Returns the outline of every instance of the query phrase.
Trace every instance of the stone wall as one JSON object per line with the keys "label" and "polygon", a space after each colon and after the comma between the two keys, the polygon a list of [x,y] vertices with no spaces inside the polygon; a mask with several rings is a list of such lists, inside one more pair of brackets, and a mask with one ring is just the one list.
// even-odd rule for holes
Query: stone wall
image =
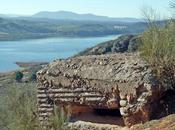
{"label": "stone wall", "polygon": [[[82,57],[65,60],[60,60],[56,61],[45,67],[45,68],[38,72],[37,77],[39,82],[38,87],[38,108],[40,119],[42,124],[47,124],[48,117],[52,114],[54,104],[60,106],[58,105],[69,106],[67,105],[86,106],[96,109],[100,108],[111,109],[120,109],[120,112],[123,117],[126,126],[131,126],[138,123],[142,123],[150,120],[151,115],[153,112],[154,103],[160,98],[164,90],[156,81],[152,75],[148,65],[144,62],[140,61],[135,55],[133,56],[129,54],[119,54],[117,55],[93,56]],[[79,110],[83,112],[83,109]]]}

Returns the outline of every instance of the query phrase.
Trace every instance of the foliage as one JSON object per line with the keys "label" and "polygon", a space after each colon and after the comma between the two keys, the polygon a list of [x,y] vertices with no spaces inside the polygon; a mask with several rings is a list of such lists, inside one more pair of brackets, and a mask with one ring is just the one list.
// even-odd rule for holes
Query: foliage
{"label": "foliage", "polygon": [[54,109],[54,116],[53,114],[50,118],[50,123],[52,127],[53,130],[67,130],[69,129],[65,128],[64,124],[65,126],[65,122],[67,122],[67,116],[65,112],[59,107],[58,108],[55,104]]}
{"label": "foliage", "polygon": [[29,76],[29,80],[32,81],[36,81],[37,78],[36,73],[31,73]]}
{"label": "foliage", "polygon": [[19,82],[21,81],[23,77],[23,73],[19,71],[18,70],[15,74],[15,80]]}
{"label": "foliage", "polygon": [[[5,93],[0,93],[0,129],[3,130],[42,130],[42,129],[38,120],[37,108],[36,103],[37,103],[36,92],[36,84],[34,83],[14,83],[13,85],[8,87],[4,92]],[[62,128],[65,121],[66,123],[66,119],[63,115],[61,118],[59,109],[57,109],[57,111],[55,115],[54,115],[50,118],[50,122],[52,126],[52,130],[66,130]]]}
{"label": "foliage", "polygon": [[8,128],[8,130],[36,130],[35,128],[38,123],[36,116],[37,116],[35,112],[36,112],[36,96],[35,89],[33,86],[33,84],[27,84],[17,83],[19,84],[15,84],[5,91],[1,98],[1,101],[3,101],[3,105],[0,108],[0,112],[1,112],[0,116],[0,120],[1,124],[5,127],[0,127],[5,130]]}
{"label": "foliage", "polygon": [[36,81],[37,79],[36,73],[40,70],[41,70],[42,66],[43,65],[38,65],[34,66],[27,68],[29,73],[28,74],[27,76],[29,81]]}
{"label": "foliage", "polygon": [[[141,57],[145,59],[152,67],[154,71],[155,76],[157,77],[159,81],[164,82],[164,81],[166,77],[171,78],[174,78],[175,66],[175,24],[174,22],[170,22],[164,27],[160,27],[153,22],[149,22],[149,26],[147,30],[142,34],[141,38],[140,53]],[[174,80],[173,79],[170,81],[174,82]]]}

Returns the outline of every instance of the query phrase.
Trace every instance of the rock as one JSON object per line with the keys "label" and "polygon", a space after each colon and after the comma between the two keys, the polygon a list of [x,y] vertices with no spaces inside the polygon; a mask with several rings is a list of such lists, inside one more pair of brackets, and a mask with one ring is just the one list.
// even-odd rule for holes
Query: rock
{"label": "rock", "polygon": [[143,98],[138,98],[137,101],[140,102],[144,102],[147,101]]}
{"label": "rock", "polygon": [[119,107],[118,102],[118,100],[114,98],[109,100],[108,99],[107,106],[108,104],[108,108],[114,108],[112,109],[117,108]]}
{"label": "rock", "polygon": [[127,105],[127,101],[125,100],[120,100],[120,105],[121,107],[125,107]]}
{"label": "rock", "polygon": [[139,36],[135,36],[131,38],[129,42],[128,48],[128,52],[133,52],[137,51],[139,46],[141,43],[140,38],[139,40]]}
{"label": "rock", "polygon": [[127,111],[127,108],[123,107],[121,107],[120,110],[120,114],[125,117],[129,115]]}
{"label": "rock", "polygon": [[99,55],[113,53],[119,53],[117,52],[123,53],[128,51],[128,50],[132,51],[136,51],[137,49],[136,45],[137,43],[137,36],[131,35],[124,35],[117,38],[117,39],[105,42],[91,48],[89,48],[84,51],[83,51],[76,55],[76,56],[91,55]]}
{"label": "rock", "polygon": [[139,98],[136,100],[139,102],[146,102],[147,98],[149,95],[149,93],[145,92],[143,92]]}
{"label": "rock", "polygon": [[67,127],[65,128],[76,130],[121,130],[122,128],[122,127],[115,125],[104,124],[94,123],[87,122],[81,121],[77,121],[73,123],[68,123]]}
{"label": "rock", "polygon": [[126,99],[126,95],[125,95],[121,93],[120,94],[120,99],[123,99],[121,100]]}
{"label": "rock", "polygon": [[[152,103],[159,101],[163,92],[165,92],[164,86],[161,85],[152,74],[152,70],[148,64],[139,57],[137,53],[132,54],[130,53],[122,53],[118,54],[110,54],[95,56],[97,55],[89,56],[83,56],[71,58],[64,60],[59,60],[51,63],[42,70],[38,72],[37,78],[39,82],[38,85],[38,103],[38,107],[40,110],[42,104],[54,105],[62,106],[66,108],[69,105],[76,105],[77,107],[86,106],[87,108],[92,110],[97,109],[120,109],[120,114],[124,117],[125,125],[130,126],[138,123],[145,122],[149,120],[151,115],[155,112],[150,110],[156,110],[155,106],[157,106]],[[119,43],[122,44],[126,44],[125,41]],[[72,118],[78,116],[78,112],[77,115],[73,115]],[[47,113],[38,113],[42,115]],[[119,48],[123,48],[121,45]],[[40,90],[45,90],[43,91],[39,91]]]}
{"label": "rock", "polygon": [[128,103],[134,102],[133,101],[134,99],[133,94],[129,94],[128,93],[127,98]]}

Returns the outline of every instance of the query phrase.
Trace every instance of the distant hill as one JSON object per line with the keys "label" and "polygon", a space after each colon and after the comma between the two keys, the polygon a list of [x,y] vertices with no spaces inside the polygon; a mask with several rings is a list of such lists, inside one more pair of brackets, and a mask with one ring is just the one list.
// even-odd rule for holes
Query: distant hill
{"label": "distant hill", "polygon": [[32,16],[32,17],[43,18],[55,19],[70,20],[79,20],[83,21],[81,20],[86,21],[88,20],[93,21],[111,21],[126,22],[141,22],[144,20],[133,18],[115,18],[104,16],[100,16],[92,14],[80,14],[72,12],[66,11],[48,12],[50,11],[43,11],[38,13],[37,13]]}
{"label": "distant hill", "polygon": [[22,15],[12,14],[0,14],[0,17],[7,18],[13,18],[18,17],[22,17]]}
{"label": "distant hill", "polygon": [[54,19],[38,18],[27,17],[13,18],[6,18],[2,17],[4,18],[0,18],[0,40],[9,40],[30,39],[38,38],[55,37],[93,37],[110,35],[127,34],[134,34],[138,33],[143,32],[146,26],[146,24],[142,22],[136,23],[117,22],[111,21],[85,21],[65,20],[58,20]]}

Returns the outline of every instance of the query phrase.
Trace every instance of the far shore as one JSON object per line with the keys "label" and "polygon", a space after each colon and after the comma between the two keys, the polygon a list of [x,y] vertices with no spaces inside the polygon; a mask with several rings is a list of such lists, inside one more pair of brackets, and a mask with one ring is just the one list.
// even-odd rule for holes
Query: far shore
{"label": "far shore", "polygon": [[46,65],[50,62],[16,62],[17,65],[22,68],[31,67],[37,66],[40,65]]}
{"label": "far shore", "polygon": [[[0,72],[0,77],[1,77],[14,74],[15,72],[19,70],[22,71],[28,70],[28,68],[33,68],[37,66],[43,66],[49,64],[49,62],[16,62],[15,65],[16,63],[19,67],[21,67],[19,69],[18,69],[13,70],[4,72]],[[22,68],[23,69],[20,69],[21,68]]]}

